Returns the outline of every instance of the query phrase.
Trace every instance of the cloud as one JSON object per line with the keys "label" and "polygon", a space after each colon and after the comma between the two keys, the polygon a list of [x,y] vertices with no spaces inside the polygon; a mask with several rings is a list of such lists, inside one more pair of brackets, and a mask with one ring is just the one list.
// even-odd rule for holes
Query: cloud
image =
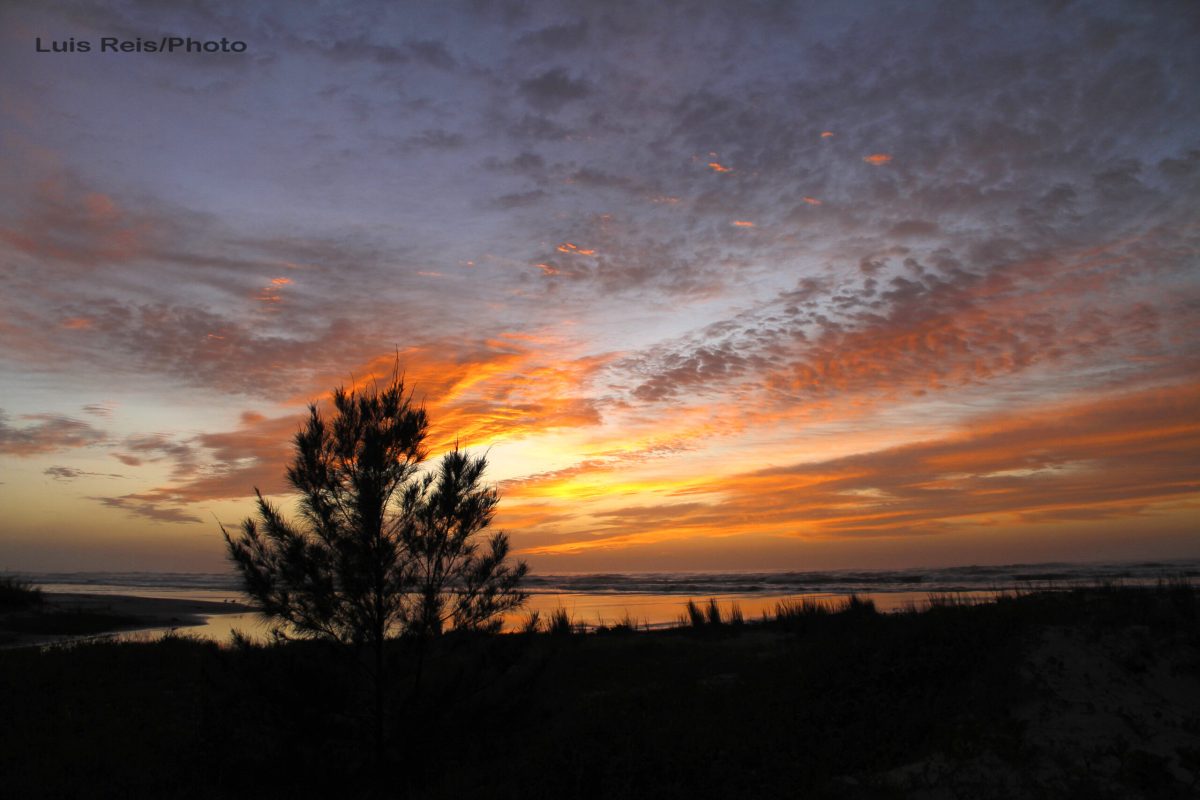
{"label": "cloud", "polygon": [[529,47],[551,52],[566,51],[577,49],[586,42],[588,33],[588,20],[580,19],[572,23],[563,23],[546,26],[522,35],[517,41],[518,47]]}
{"label": "cloud", "polygon": [[121,478],[126,476],[113,473],[102,473],[86,471],[64,466],[51,466],[44,470],[43,474],[47,475],[57,480],[73,480],[85,477],[96,477]]}
{"label": "cloud", "polygon": [[112,403],[99,403],[97,404],[90,404],[83,406],[82,410],[91,415],[107,419],[112,417],[116,405]]}
{"label": "cloud", "polygon": [[85,422],[61,415],[42,413],[20,415],[20,419],[32,422],[19,428],[8,423],[8,414],[0,409],[0,453],[22,457],[102,444],[107,438],[106,433]]}
{"label": "cloud", "polygon": [[731,380],[746,375],[754,364],[762,361],[751,354],[740,354],[729,342],[716,345],[698,348],[640,385],[633,392],[633,397],[645,402],[658,402],[685,392],[701,391],[706,387],[717,388]]}
{"label": "cloud", "polygon": [[593,91],[591,85],[584,79],[572,78],[563,67],[548,69],[537,76],[522,81],[519,85],[519,92],[533,108],[545,112],[558,111],[569,102],[581,100],[589,96]]}
{"label": "cloud", "polygon": [[90,498],[106,506],[157,522],[176,523],[198,523],[203,522],[200,518],[178,508],[160,505],[156,497],[152,495],[144,495],[135,493],[118,497],[96,497]]}
{"label": "cloud", "polygon": [[407,43],[406,49],[413,59],[429,66],[444,70],[451,70],[457,67],[457,61],[448,50],[444,42],[436,40],[419,40]]}
{"label": "cloud", "polygon": [[155,434],[140,434],[127,437],[120,445],[123,449],[131,452],[118,452],[111,455],[129,466],[139,466],[147,462],[158,462],[164,460],[172,462],[172,474],[176,477],[190,475],[198,469],[198,455],[195,447],[189,442],[173,441],[171,435],[160,433]]}
{"label": "cloud", "polygon": [[99,192],[80,192],[77,185],[63,178],[53,178],[40,181],[30,202],[30,207],[18,224],[10,226],[0,225],[0,241],[12,248],[31,256],[82,265],[128,262],[144,254],[156,226],[149,218],[131,213],[117,204],[110,195]]}
{"label": "cloud", "polygon": [[937,223],[924,220],[903,220],[894,224],[888,232],[888,236],[899,238],[933,236],[939,233],[940,229]]}
{"label": "cloud", "polygon": [[536,205],[548,197],[547,193],[541,190],[536,189],[528,191],[505,194],[491,200],[491,205],[496,208],[507,209]]}
{"label": "cloud", "polygon": [[597,522],[586,535],[562,533],[557,542],[531,548],[530,553],[559,553],[694,537],[770,535],[828,538],[928,535],[1003,524],[1107,518],[1134,519],[1161,505],[1189,501],[1200,488],[1193,476],[1200,465],[1200,431],[1193,412],[1200,400],[1200,384],[1191,383],[1115,396],[1098,402],[1046,407],[1019,415],[982,417],[940,438],[838,458],[770,468],[688,484],[666,494],[654,505],[630,505],[592,513]]}
{"label": "cloud", "polygon": [[547,142],[569,140],[575,135],[573,129],[539,114],[525,114],[519,118],[506,122],[505,129],[510,136],[519,142],[528,140],[535,142]]}
{"label": "cloud", "polygon": [[[161,435],[132,436],[125,446],[150,455],[152,461],[167,460],[173,463],[170,484],[135,493],[114,497],[93,497],[96,501],[140,517],[169,522],[196,522],[200,519],[188,508],[192,503],[252,497],[256,488],[267,494],[280,494],[289,490],[284,474],[291,455],[292,438],[301,425],[303,417],[298,413],[271,418],[245,413],[239,426],[233,431],[202,434],[187,442],[173,442]],[[117,459],[135,466],[143,462],[140,458],[116,454]]]}
{"label": "cloud", "polygon": [[636,194],[647,194],[650,190],[646,188],[638,181],[630,177],[612,174],[589,167],[584,167],[574,172],[564,180],[567,184],[585,188],[616,189]]}
{"label": "cloud", "polygon": [[511,158],[503,160],[492,157],[487,160],[484,165],[487,169],[499,172],[508,172],[537,178],[544,174],[547,166],[544,158],[536,153],[528,152],[522,152]]}
{"label": "cloud", "polygon": [[[746,380],[791,402],[834,397],[875,402],[987,383],[1053,364],[1062,370],[1107,357],[1114,374],[1128,374],[1156,362],[1180,376],[1192,361],[1165,342],[1181,334],[1191,313],[1187,300],[1173,306],[1113,301],[1113,293],[1130,278],[1128,257],[1149,264],[1152,252],[1168,252],[1173,245],[1142,240],[1116,243],[970,271],[944,251],[928,264],[906,255],[898,263],[889,256],[863,260],[865,277],[806,282],[800,291],[782,292],[770,302],[699,330],[676,343],[659,345],[621,364],[640,379],[633,395],[646,402],[661,402],[699,389],[709,393],[725,391],[731,381]],[[980,255],[987,262],[999,256]]]}
{"label": "cloud", "polygon": [[416,135],[409,137],[406,141],[410,146],[434,150],[451,150],[463,147],[466,140],[462,134],[455,132],[438,129],[427,129]]}
{"label": "cloud", "polygon": [[458,62],[442,41],[433,39],[408,41],[401,44],[381,43],[372,40],[375,31],[362,31],[352,34],[331,36],[327,28],[324,38],[310,38],[291,43],[302,49],[314,49],[325,57],[339,63],[368,61],[384,67],[394,67],[408,65],[422,66],[444,71],[454,71],[458,66]]}
{"label": "cloud", "polygon": [[[429,443],[435,454],[457,445],[472,447],[558,430],[597,426],[601,421],[598,405],[582,389],[609,359],[595,356],[570,360],[548,358],[538,347],[537,337],[514,335],[455,349],[449,345],[399,353],[406,383],[419,393],[416,399],[430,409],[432,420]],[[285,479],[286,467],[292,457],[294,436],[305,416],[298,412],[272,417],[246,412],[235,430],[199,434],[183,442],[162,434],[145,434],[128,437],[114,457],[134,467],[146,461],[169,461],[172,465],[170,484],[104,502],[142,516],[161,514],[161,518],[180,521],[189,516],[185,507],[198,502],[252,497],[255,488],[269,495],[290,491]],[[397,354],[382,354],[352,371],[355,387],[390,378]],[[320,394],[319,404],[324,413],[330,413],[328,389]],[[327,388],[340,381],[333,375],[321,378]]]}
{"label": "cloud", "polygon": [[583,248],[571,242],[565,242],[556,246],[556,250],[561,253],[576,255],[589,256],[595,255],[596,251],[592,249]]}

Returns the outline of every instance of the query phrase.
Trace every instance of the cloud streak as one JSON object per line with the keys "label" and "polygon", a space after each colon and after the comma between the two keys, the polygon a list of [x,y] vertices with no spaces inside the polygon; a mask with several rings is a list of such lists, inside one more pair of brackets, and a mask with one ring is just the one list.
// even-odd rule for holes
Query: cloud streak
{"label": "cloud streak", "polygon": [[596,512],[596,526],[585,533],[563,534],[558,542],[530,548],[531,553],[566,553],[651,543],[674,538],[768,535],[817,538],[921,536],[1003,523],[1135,518],[1158,505],[1195,500],[1200,431],[1194,410],[1200,398],[1200,385],[1188,384],[1122,396],[1086,405],[1046,408],[1022,417],[985,418],[944,438],[838,458],[748,472],[666,490],[667,503],[622,507]]}
{"label": "cloud streak", "polygon": [[20,418],[28,423],[20,426],[9,424],[9,414],[0,409],[0,453],[21,457],[25,457],[99,445],[107,439],[106,433],[85,422],[66,416],[44,413],[23,414]]}

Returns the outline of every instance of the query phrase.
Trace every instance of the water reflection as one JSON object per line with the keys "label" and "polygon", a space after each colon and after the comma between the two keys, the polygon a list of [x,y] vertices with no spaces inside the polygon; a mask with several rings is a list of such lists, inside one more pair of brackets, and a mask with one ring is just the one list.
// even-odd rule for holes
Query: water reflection
{"label": "water reflection", "polygon": [[[645,629],[663,628],[680,624],[685,617],[688,598],[679,595],[608,593],[601,594],[539,593],[531,596],[525,608],[519,613],[508,615],[505,620],[505,631],[518,630],[529,614],[536,611],[544,619],[557,609],[564,608],[576,624],[589,629],[620,624],[630,619]],[[225,644],[232,642],[235,629],[253,641],[266,642],[272,625],[256,612],[207,615],[200,625],[151,628],[117,634],[115,638],[125,641],[153,641],[167,634],[195,636]],[[811,599],[836,605],[847,598],[842,594],[730,594],[690,597],[698,603],[707,603],[711,596],[717,601],[724,613],[736,602],[748,622],[773,614],[777,604],[784,599]],[[859,595],[873,600],[878,610],[885,613],[926,607],[930,593],[924,591],[908,592],[884,592]],[[992,590],[958,593],[963,600],[982,601],[996,596]]]}

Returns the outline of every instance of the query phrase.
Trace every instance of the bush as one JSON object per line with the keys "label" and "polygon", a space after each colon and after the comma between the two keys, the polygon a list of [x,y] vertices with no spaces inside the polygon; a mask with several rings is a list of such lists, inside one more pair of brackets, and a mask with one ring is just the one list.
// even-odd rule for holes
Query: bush
{"label": "bush", "polygon": [[546,629],[549,634],[557,636],[564,636],[573,634],[576,627],[572,618],[565,608],[559,607],[552,612],[546,624]]}
{"label": "bush", "polygon": [[0,610],[20,610],[40,605],[44,602],[42,591],[28,582],[13,576],[1,576],[0,581]]}

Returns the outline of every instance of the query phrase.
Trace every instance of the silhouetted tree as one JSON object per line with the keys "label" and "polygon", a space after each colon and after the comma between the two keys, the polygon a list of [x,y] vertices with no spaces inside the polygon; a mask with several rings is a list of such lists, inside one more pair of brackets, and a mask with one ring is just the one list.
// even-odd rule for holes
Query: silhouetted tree
{"label": "silhouetted tree", "polygon": [[526,597],[517,587],[527,570],[526,564],[507,565],[508,541],[504,533],[495,533],[481,548],[478,535],[490,524],[499,495],[483,482],[486,458],[473,458],[457,449],[446,454],[436,472],[418,477],[418,465],[425,459],[426,411],[415,406],[395,373],[387,386],[333,392],[333,415],[327,420],[313,403],[307,422],[295,436],[295,454],[286,476],[300,496],[300,522],[290,522],[256,490],[259,519],[247,518],[238,533],[221,528],[248,595],[263,614],[284,624],[285,633],[364,647],[373,654],[377,756],[382,754],[385,643],[388,638],[405,634],[422,638],[439,635],[446,626],[479,630],[498,630],[503,612],[518,607]]}
{"label": "silhouetted tree", "polygon": [[443,457],[438,471],[408,485],[402,503],[406,522],[404,544],[413,566],[416,589],[413,614],[407,621],[410,630],[425,636],[439,635],[448,622],[456,629],[498,631],[503,613],[519,607],[528,596],[517,588],[528,567],[523,561],[512,567],[505,563],[510,546],[504,533],[494,533],[483,550],[476,535],[490,523],[499,498],[495,488],[481,484],[486,462],[484,457],[473,458],[456,448]]}

